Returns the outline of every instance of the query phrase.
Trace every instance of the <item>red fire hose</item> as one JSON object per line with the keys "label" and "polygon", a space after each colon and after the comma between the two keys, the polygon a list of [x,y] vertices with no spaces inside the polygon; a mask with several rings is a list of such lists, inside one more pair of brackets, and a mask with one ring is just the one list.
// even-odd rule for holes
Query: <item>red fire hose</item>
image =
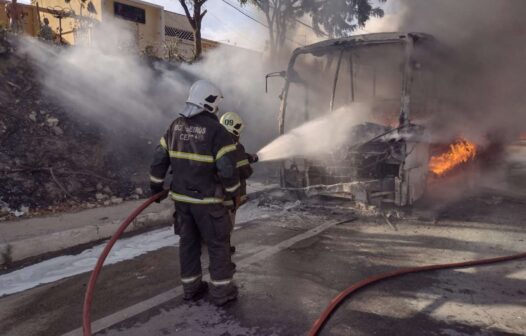
{"label": "red fire hose", "polygon": [[339,294],[331,301],[329,305],[315,322],[309,331],[308,336],[318,336],[332,315],[341,304],[354,293],[367,286],[392,278],[412,273],[417,273],[436,270],[480,266],[526,258],[526,253],[522,253],[515,255],[488,259],[463,262],[448,264],[433,265],[418,267],[406,268],[393,271],[370,277],[356,283]]}
{"label": "red fire hose", "polygon": [[[526,253],[518,254],[517,255],[449,264],[434,265],[401,269],[367,278],[353,285],[335,297],[321,315],[315,322],[308,334],[310,336],[317,336],[322,330],[331,316],[342,303],[355,292],[365,287],[378,282],[406,274],[444,269],[461,268],[486,265],[526,258]],[[164,191],[151,197],[126,218],[111,238],[105,247],[98,260],[87,285],[83,308],[83,336],[91,336],[91,306],[93,297],[93,293],[96,282],[105,260],[115,243],[133,220],[145,209],[154,202],[165,197],[169,191]]]}
{"label": "red fire hose", "polygon": [[167,196],[169,190],[166,190],[151,197],[126,218],[115,233],[113,235],[101,254],[98,259],[95,267],[88,282],[83,307],[83,336],[91,336],[91,306],[93,297],[93,293],[96,282],[105,260],[115,243],[124,232],[131,222],[145,209],[154,202]]}

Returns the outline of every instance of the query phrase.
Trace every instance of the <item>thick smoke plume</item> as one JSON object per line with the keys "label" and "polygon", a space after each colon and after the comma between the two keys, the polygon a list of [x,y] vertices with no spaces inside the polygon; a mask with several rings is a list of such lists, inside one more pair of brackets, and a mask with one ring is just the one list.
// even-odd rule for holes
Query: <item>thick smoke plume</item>
{"label": "thick smoke plume", "polygon": [[45,92],[58,100],[70,113],[71,117],[87,121],[107,130],[108,145],[124,146],[127,139],[120,139],[122,133],[148,138],[155,144],[171,122],[184,106],[190,86],[197,79],[210,79],[222,89],[225,98],[220,113],[230,110],[238,112],[246,121],[245,141],[248,148],[257,149],[277,135],[276,117],[278,109],[277,93],[265,95],[264,74],[275,69],[262,62],[260,54],[239,48],[222,47],[207,53],[202,61],[191,64],[169,64],[140,57],[137,50],[133,50],[134,39],[127,30],[120,27],[117,22],[102,24],[95,32],[91,45],[66,48],[56,48],[31,39],[24,39],[21,51],[28,54],[37,67]]}
{"label": "thick smoke plume", "polygon": [[526,96],[524,92],[526,85],[526,63],[524,57],[526,50],[524,39],[526,32],[526,21],[523,16],[526,11],[526,1],[518,0],[504,0],[500,1],[488,0],[401,0],[405,10],[400,29],[406,31],[423,32],[433,34],[442,45],[443,54],[435,57],[439,64],[437,81],[441,83],[442,90],[438,93],[443,103],[441,113],[431,116],[430,124],[436,140],[448,141],[452,137],[463,136],[482,145],[492,142],[507,142],[516,140],[521,132],[526,131]]}

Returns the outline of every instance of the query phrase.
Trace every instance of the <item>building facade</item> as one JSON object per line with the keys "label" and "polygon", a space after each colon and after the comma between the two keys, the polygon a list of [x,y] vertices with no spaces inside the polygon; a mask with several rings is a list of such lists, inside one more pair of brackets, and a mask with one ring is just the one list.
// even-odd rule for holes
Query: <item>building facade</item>
{"label": "building facade", "polygon": [[[192,61],[195,55],[194,36],[193,30],[185,15],[167,11],[161,6],[139,0],[32,0],[31,5],[20,5],[28,14],[23,20],[25,34],[37,36],[45,18],[49,20],[49,24],[53,32],[55,42],[69,45],[90,44],[96,37],[98,26],[107,22],[111,22],[120,28],[122,40],[117,39],[116,43],[120,43],[125,47],[166,59],[180,61]],[[8,27],[8,20],[5,11],[5,6],[10,0],[0,0],[0,26]],[[219,43],[206,39],[202,40],[203,52],[217,47]],[[129,34],[122,34],[122,30],[126,30]],[[109,35],[103,37],[109,40]]]}

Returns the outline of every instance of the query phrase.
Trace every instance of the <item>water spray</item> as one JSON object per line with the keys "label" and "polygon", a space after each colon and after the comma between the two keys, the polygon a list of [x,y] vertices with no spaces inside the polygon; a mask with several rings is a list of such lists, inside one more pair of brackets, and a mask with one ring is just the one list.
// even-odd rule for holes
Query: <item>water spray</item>
{"label": "water spray", "polygon": [[279,137],[261,149],[257,154],[260,161],[271,161],[280,160],[296,156],[311,157],[319,157],[331,152],[345,144],[351,143],[356,140],[353,137],[353,127],[359,124],[370,120],[370,108],[362,104],[352,104],[313,120],[307,122]]}

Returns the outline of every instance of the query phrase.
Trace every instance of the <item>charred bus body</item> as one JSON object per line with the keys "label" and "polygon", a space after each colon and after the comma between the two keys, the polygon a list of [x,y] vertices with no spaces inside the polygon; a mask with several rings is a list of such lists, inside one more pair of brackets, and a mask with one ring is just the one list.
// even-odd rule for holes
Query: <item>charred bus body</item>
{"label": "charred bus body", "polygon": [[[280,186],[308,194],[325,194],[338,195],[371,204],[390,204],[398,206],[410,205],[422,196],[425,190],[428,171],[429,149],[425,129],[420,121],[440,108],[439,87],[434,75],[437,66],[433,64],[439,50],[437,43],[432,36],[419,33],[378,33],[325,41],[297,49],[293,53],[286,72],[279,117],[279,132],[284,134],[305,122],[340,109],[346,109],[352,114],[354,104],[366,104],[369,110],[369,121],[352,127],[353,141],[337,146],[319,158],[293,157],[282,163]],[[314,136],[330,138],[332,132],[326,128]]]}

